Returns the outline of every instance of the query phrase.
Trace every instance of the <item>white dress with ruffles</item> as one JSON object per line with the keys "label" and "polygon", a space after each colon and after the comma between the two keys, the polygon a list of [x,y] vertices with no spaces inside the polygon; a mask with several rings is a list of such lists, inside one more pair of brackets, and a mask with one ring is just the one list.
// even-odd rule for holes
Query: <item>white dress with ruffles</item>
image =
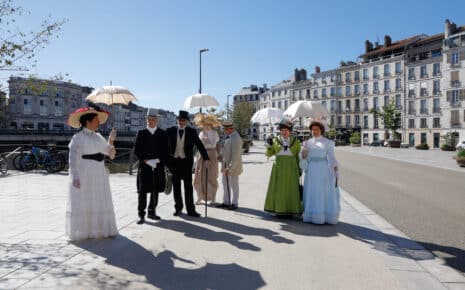
{"label": "white dress with ruffles", "polygon": [[[73,136],[69,145],[69,172],[70,180],[66,216],[66,235],[69,240],[79,240],[91,238],[103,238],[117,235],[118,233],[115,216],[109,180],[109,174],[103,162],[99,162],[94,160],[83,159],[81,155],[100,153],[114,157],[114,147],[107,142],[100,133],[85,128]],[[73,187],[73,183],[74,178],[80,180],[80,188]]]}

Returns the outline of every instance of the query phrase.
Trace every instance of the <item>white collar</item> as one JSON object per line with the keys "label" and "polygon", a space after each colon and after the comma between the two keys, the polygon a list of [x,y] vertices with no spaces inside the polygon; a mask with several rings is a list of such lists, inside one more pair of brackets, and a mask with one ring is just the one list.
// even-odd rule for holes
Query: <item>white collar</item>
{"label": "white collar", "polygon": [[153,135],[157,129],[157,126],[153,127],[155,128],[149,128],[151,127],[147,126],[147,130]]}
{"label": "white collar", "polygon": [[95,134],[96,132],[85,127],[83,127],[83,132],[88,135]]}

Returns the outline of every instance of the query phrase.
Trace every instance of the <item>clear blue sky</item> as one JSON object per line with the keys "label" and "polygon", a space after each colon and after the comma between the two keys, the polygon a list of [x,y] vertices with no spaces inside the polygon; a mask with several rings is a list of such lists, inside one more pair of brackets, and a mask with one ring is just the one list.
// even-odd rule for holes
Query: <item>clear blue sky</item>
{"label": "clear blue sky", "polygon": [[[67,18],[61,36],[37,54],[38,66],[30,72],[46,78],[64,72],[76,83],[96,87],[107,85],[111,79],[115,84],[127,87],[139,98],[138,104],[147,107],[165,108],[174,111],[181,109],[184,98],[198,91],[199,73],[198,51],[202,48],[210,48],[209,52],[203,54],[203,91],[214,96],[224,105],[228,94],[234,95],[244,86],[266,83],[270,86],[290,76],[296,67],[313,71],[315,65],[319,65],[323,70],[335,68],[341,60],[354,60],[363,52],[365,39],[382,42],[385,34],[391,35],[393,41],[421,33],[430,35],[443,32],[446,17],[459,25],[465,25],[465,0],[433,1],[394,0],[390,1],[300,1],[209,0],[175,1],[139,0],[127,1],[81,0],[77,1],[47,0],[23,0],[16,2],[32,13],[19,22],[23,27],[34,28],[49,14],[56,19]],[[6,72],[1,72],[3,80]]]}

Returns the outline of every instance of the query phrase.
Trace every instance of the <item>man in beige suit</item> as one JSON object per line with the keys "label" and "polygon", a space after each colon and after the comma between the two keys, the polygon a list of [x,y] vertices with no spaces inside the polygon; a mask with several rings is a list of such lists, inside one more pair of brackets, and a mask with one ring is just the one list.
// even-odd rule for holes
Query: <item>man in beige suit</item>
{"label": "man in beige suit", "polygon": [[222,175],[223,173],[222,182],[224,191],[222,204],[218,205],[218,207],[234,210],[238,208],[239,190],[239,176],[242,172],[242,140],[239,134],[235,130],[232,121],[224,121],[222,125],[226,136],[222,154]]}

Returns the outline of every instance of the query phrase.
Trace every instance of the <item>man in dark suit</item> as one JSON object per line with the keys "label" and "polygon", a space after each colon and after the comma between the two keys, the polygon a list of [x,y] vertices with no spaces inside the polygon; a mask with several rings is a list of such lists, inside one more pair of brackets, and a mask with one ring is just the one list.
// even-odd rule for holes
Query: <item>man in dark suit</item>
{"label": "man in dark suit", "polygon": [[184,186],[185,205],[189,216],[200,217],[200,214],[196,212],[193,198],[192,171],[194,159],[194,146],[197,148],[204,160],[209,160],[208,155],[195,129],[187,126],[189,119],[187,111],[179,111],[178,119],[178,126],[171,127],[167,130],[169,147],[168,167],[173,175],[173,193],[175,201],[175,216],[179,216],[182,212],[183,206],[183,202],[181,192],[181,180],[183,180]]}
{"label": "man in dark suit", "polygon": [[134,148],[134,152],[139,161],[137,177],[137,191],[139,196],[138,201],[138,212],[140,219],[137,223],[142,225],[145,221],[145,210],[147,206],[147,193],[151,193],[148,209],[148,217],[155,220],[161,219],[156,213],[156,208],[158,201],[158,194],[165,190],[165,167],[169,150],[168,145],[168,138],[166,132],[157,127],[159,116],[154,109],[148,109],[146,120],[147,122],[147,128],[139,131],[136,138]]}

